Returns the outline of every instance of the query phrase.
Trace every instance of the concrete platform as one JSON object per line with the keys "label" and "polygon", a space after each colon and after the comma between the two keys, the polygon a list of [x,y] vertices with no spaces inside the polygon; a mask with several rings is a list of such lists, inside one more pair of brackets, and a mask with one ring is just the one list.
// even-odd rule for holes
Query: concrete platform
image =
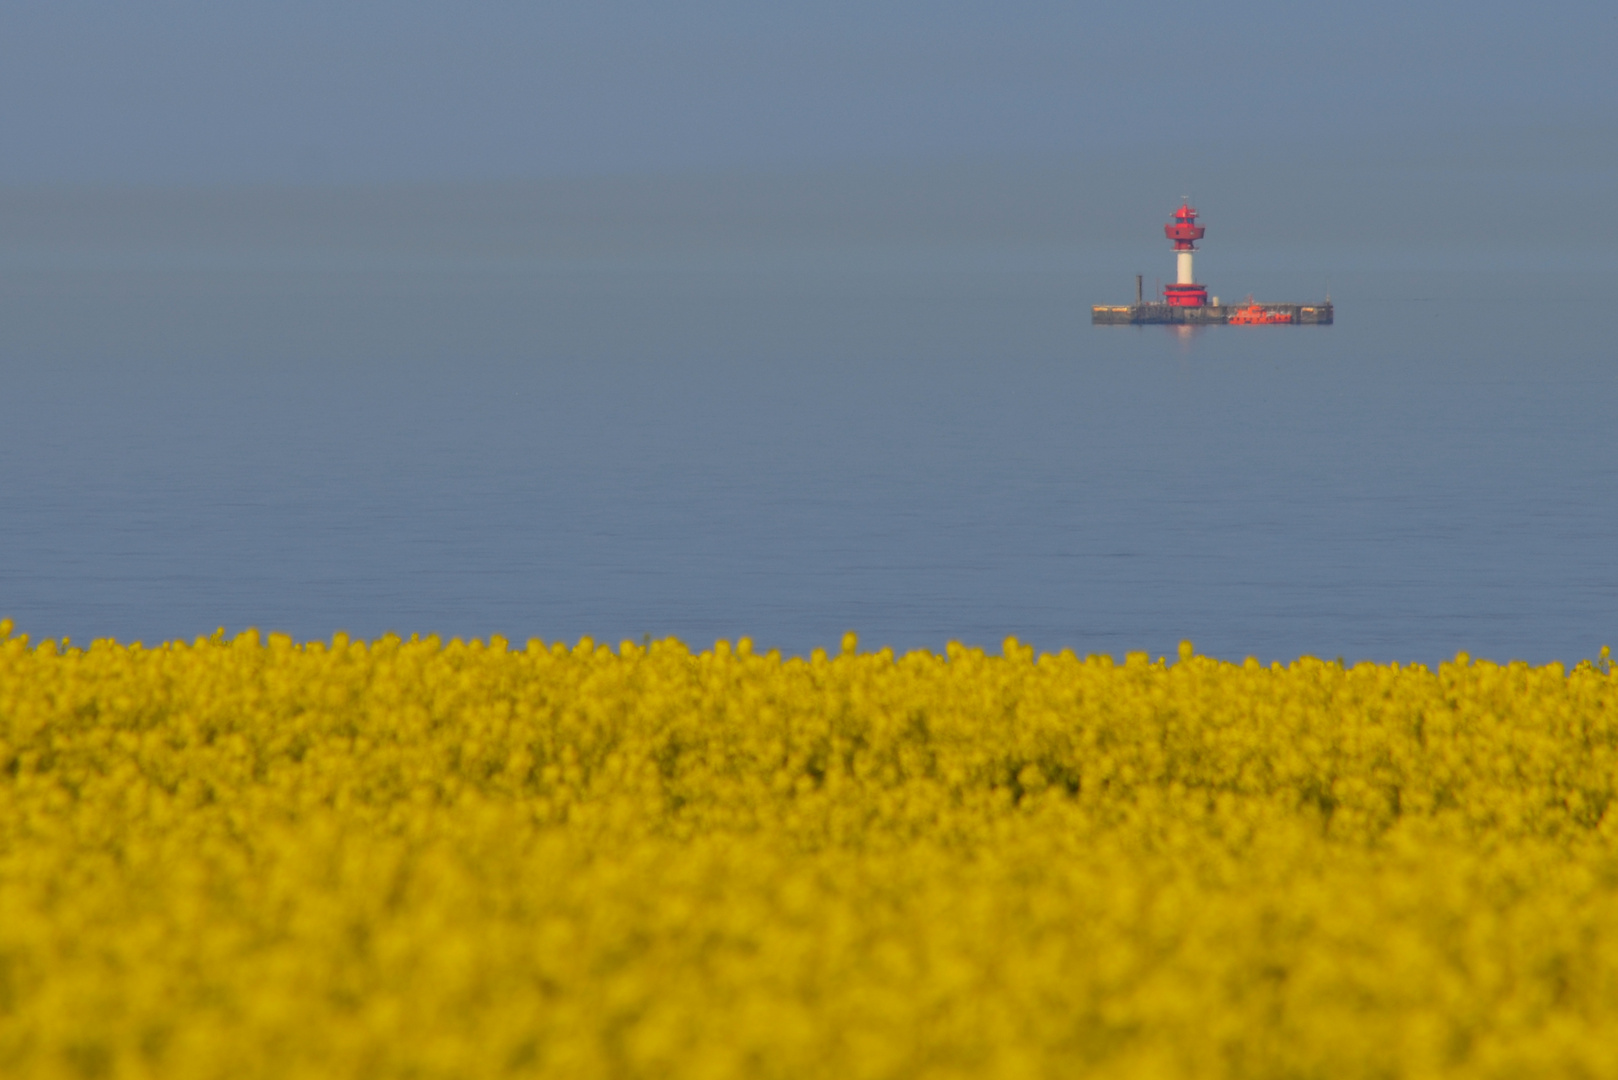
{"label": "concrete platform", "polygon": [[[1189,307],[1147,302],[1142,304],[1113,306],[1099,305],[1092,307],[1092,323],[1098,325],[1184,324],[1195,325],[1225,325],[1236,311],[1250,305],[1215,305]],[[1328,325],[1334,322],[1333,304],[1328,300],[1317,304],[1275,303],[1261,303],[1256,305],[1265,312],[1291,314],[1292,322],[1265,325]]]}

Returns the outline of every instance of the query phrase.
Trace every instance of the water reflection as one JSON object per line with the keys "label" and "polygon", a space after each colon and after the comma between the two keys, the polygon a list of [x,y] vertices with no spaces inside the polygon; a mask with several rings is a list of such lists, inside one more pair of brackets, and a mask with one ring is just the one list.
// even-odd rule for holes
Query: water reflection
{"label": "water reflection", "polygon": [[1208,328],[1202,325],[1184,324],[1166,326],[1183,356],[1189,356],[1194,343]]}

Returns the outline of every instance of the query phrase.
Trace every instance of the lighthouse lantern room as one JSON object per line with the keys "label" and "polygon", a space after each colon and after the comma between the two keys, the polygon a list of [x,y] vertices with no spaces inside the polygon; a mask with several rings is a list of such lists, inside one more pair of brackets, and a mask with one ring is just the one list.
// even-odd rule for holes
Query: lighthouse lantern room
{"label": "lighthouse lantern room", "polygon": [[1193,265],[1194,243],[1205,235],[1205,227],[1196,224],[1197,211],[1186,202],[1174,213],[1174,221],[1164,227],[1166,237],[1173,242],[1177,258],[1177,283],[1164,285],[1164,298],[1169,305],[1183,307],[1204,307],[1208,305],[1207,287],[1195,283]]}

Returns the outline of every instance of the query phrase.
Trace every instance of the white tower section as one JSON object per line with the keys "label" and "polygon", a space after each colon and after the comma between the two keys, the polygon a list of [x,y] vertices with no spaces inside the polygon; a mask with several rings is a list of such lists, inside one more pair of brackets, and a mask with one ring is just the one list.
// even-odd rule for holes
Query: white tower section
{"label": "white tower section", "polygon": [[1193,272],[1193,250],[1181,250],[1176,252],[1177,258],[1177,284],[1195,284],[1195,279]]}

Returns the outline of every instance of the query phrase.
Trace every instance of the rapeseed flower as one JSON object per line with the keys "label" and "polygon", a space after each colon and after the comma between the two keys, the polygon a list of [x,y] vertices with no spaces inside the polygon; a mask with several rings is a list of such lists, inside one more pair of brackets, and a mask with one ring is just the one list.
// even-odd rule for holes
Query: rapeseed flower
{"label": "rapeseed flower", "polygon": [[400,638],[302,643],[253,633],[157,646],[34,642],[0,625],[0,1076],[57,1077],[1473,1077],[1618,1075],[1618,686],[1608,656],[1572,669],[1456,660],[1439,666],[1221,663],[1182,647],[1174,662],[1040,653],[1009,639],[998,655],[954,644],[941,653],[861,652],[856,637],[806,659],[758,653],[746,639],[698,653],[671,639],[642,646]]}

